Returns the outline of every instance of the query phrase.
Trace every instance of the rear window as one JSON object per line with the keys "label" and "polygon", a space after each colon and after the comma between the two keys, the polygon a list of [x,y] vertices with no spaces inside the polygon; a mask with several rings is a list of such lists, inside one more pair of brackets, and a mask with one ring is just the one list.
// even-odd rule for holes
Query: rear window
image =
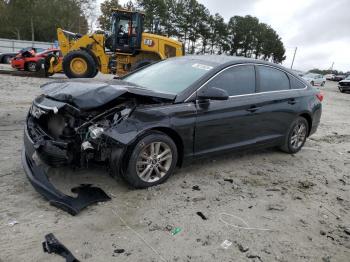
{"label": "rear window", "polygon": [[258,66],[257,69],[258,74],[259,78],[259,92],[267,92],[274,91],[289,90],[290,88],[290,84],[288,76],[283,72],[277,69],[271,67],[263,66]]}

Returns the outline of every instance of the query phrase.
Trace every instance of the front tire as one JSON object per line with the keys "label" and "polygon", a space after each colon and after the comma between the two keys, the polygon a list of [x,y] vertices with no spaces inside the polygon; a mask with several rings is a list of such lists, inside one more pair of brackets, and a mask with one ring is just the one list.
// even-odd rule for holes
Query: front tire
{"label": "front tire", "polygon": [[172,174],[176,166],[178,155],[177,148],[173,140],[162,132],[151,132],[142,137],[135,145],[131,153],[128,164],[123,176],[130,185],[136,188],[146,188],[160,184],[167,180]]}
{"label": "front tire", "polygon": [[82,50],[77,50],[69,53],[64,57],[63,62],[63,70],[67,77],[70,78],[93,78],[96,74],[97,69],[98,71],[95,61],[91,55],[87,52]]}
{"label": "front tire", "polygon": [[281,146],[281,150],[287,153],[292,154],[299,152],[304,145],[309,132],[309,125],[307,121],[304,117],[298,117],[292,124],[290,127],[286,136],[284,144]]}
{"label": "front tire", "polygon": [[325,82],[322,82],[321,85],[322,88],[325,84]]}
{"label": "front tire", "polygon": [[339,87],[339,91],[342,93],[344,93],[345,92],[343,88],[341,87]]}
{"label": "front tire", "polygon": [[313,86],[315,85],[313,81],[312,80],[310,84]]}

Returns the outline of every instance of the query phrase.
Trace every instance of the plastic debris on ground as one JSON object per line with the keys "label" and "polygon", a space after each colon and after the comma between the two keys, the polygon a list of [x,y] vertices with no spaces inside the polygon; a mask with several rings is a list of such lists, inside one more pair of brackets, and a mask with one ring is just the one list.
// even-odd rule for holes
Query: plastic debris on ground
{"label": "plastic debris on ground", "polygon": [[17,222],[19,221],[17,221],[15,220],[11,221],[7,224],[12,227],[13,226],[19,223]]}
{"label": "plastic debris on ground", "polygon": [[232,244],[232,242],[228,240],[224,240],[221,244],[220,246],[225,249],[228,249]]}
{"label": "plastic debris on ground", "polygon": [[175,227],[171,232],[172,235],[175,235],[181,232],[183,230],[179,227]]}

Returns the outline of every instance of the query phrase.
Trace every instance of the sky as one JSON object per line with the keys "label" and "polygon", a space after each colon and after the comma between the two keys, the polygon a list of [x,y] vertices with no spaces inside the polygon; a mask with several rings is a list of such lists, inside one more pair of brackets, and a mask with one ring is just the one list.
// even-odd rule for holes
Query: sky
{"label": "sky", "polygon": [[[290,68],[296,46],[298,47],[293,68],[306,71],[314,68],[329,69],[334,61],[334,69],[345,71],[350,71],[350,17],[349,13],[350,9],[350,0],[242,0],[197,0],[208,8],[212,14],[219,13],[224,17],[226,22],[234,15],[238,15],[242,16],[249,15],[255,16],[262,22],[269,24],[281,37],[285,47],[287,59],[282,64]],[[119,0],[123,4],[128,0]],[[99,3],[104,0],[98,0]]]}

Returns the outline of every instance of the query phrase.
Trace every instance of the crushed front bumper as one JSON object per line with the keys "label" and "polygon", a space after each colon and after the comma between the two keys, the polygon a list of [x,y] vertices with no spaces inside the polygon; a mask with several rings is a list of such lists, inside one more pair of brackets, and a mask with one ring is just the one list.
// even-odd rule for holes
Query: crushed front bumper
{"label": "crushed front bumper", "polygon": [[27,126],[25,126],[24,137],[24,147],[22,153],[22,162],[23,168],[29,180],[35,189],[48,200],[51,205],[58,207],[72,215],[76,215],[83,209],[91,204],[110,200],[110,198],[102,189],[94,187],[90,185],[82,185],[72,189],[72,192],[77,194],[77,197],[72,197],[64,194],[55,188],[50,182],[45,171],[45,168],[41,165],[37,165],[33,158],[37,156],[36,151],[37,146],[32,140],[28,133]]}

